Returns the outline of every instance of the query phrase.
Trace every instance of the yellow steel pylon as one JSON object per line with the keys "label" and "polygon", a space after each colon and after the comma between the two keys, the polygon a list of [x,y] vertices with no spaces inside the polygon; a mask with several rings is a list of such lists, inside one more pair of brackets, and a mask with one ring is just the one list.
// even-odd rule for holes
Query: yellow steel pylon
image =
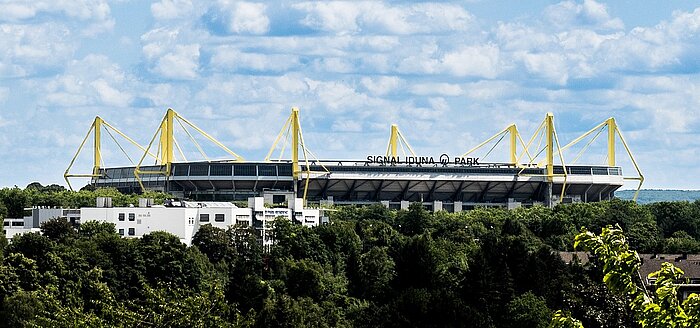
{"label": "yellow steel pylon", "polygon": [[616,166],[616,144],[617,138],[618,136],[637,172],[637,176],[632,176],[622,177],[626,180],[634,180],[639,181],[637,189],[632,200],[637,201],[638,194],[644,181],[644,177],[635,159],[614,118],[610,117],[575,139],[563,147],[562,146],[562,151],[566,150],[584,139],[595,132],[597,132],[579,152],[573,162],[575,163],[585,151],[597,138],[603,131],[607,129],[607,165],[611,167]]}
{"label": "yellow steel pylon", "polygon": [[486,158],[504,138],[506,134],[509,135],[509,152],[510,164],[517,166],[521,166],[518,162],[517,149],[518,141],[521,145],[525,153],[532,162],[533,159],[531,155],[530,155],[520,134],[518,131],[516,124],[512,124],[474,147],[462,155],[462,157],[466,157],[488,144],[497,138],[499,138],[486,154],[483,158]]}
{"label": "yellow steel pylon", "polygon": [[[139,149],[145,152],[144,156],[148,155],[154,157],[156,156],[148,152],[145,148],[123,133],[98,116],[96,116],[91,125],[86,135],[72,159],[64,174],[64,178],[71,190],[73,189],[69,179],[74,177],[91,178],[101,177],[102,159],[102,133],[103,129],[108,135],[114,141],[130,162],[134,163],[121,145],[110,131],[113,131]],[[74,174],[69,172],[91,134],[93,135],[93,164],[92,173],[88,174]]]}
{"label": "yellow steel pylon", "polygon": [[406,148],[411,155],[412,156],[416,156],[416,155],[409,143],[406,140],[403,135],[400,131],[397,124],[392,124],[391,129],[389,141],[387,148],[386,155],[384,156],[390,156],[393,158],[397,158],[398,154],[397,151],[400,146],[404,156],[407,156]]}
{"label": "yellow steel pylon", "polygon": [[[156,174],[168,177],[172,174],[172,164],[175,160],[174,153],[174,149],[177,148],[184,160],[184,154],[178,143],[174,136],[174,130],[176,122],[180,126],[207,162],[211,162],[202,148],[185,126],[186,125],[193,129],[220,148],[232,156],[234,162],[242,162],[243,158],[228,148],[220,142],[186,119],[169,107],[153,137],[146,148],[144,153],[134,170],[134,174],[142,189],[146,191],[140,176],[144,174]],[[163,168],[159,170],[140,170],[143,162],[156,139],[159,139],[157,150],[156,165],[159,165]]]}
{"label": "yellow steel pylon", "polygon": [[[279,145],[280,141],[284,139],[284,141],[281,145],[280,154],[277,161],[282,161],[287,143],[291,134],[292,164],[292,172],[295,185],[300,178],[302,174],[306,174],[305,181],[305,185],[302,199],[306,204],[306,198],[311,175],[313,173],[325,174],[330,172],[319,160],[320,165],[326,172],[314,172],[310,170],[309,157],[314,157],[318,162],[318,158],[306,147],[300,123],[299,109],[296,107],[292,107],[290,115],[286,121],[272,145],[264,161],[271,161],[272,154]],[[304,158],[305,170],[300,168],[299,161],[299,148],[301,148],[301,153]]]}

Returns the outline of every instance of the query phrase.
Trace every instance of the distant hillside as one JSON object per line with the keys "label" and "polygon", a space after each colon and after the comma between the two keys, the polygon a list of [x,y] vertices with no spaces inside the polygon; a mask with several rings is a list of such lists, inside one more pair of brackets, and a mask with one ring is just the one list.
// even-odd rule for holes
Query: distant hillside
{"label": "distant hillside", "polygon": [[[664,190],[642,189],[638,197],[638,202],[643,204],[647,203],[667,201],[694,201],[700,199],[700,190]],[[630,200],[634,197],[635,190],[624,190],[615,192],[615,196],[621,199]]]}

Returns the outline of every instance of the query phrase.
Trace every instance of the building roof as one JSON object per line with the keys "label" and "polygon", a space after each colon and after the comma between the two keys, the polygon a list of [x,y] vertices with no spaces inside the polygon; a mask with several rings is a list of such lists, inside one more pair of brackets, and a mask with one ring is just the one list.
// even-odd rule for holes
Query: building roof
{"label": "building roof", "polygon": [[[700,279],[700,254],[639,254],[642,263],[639,271],[641,276],[645,278],[651,273],[661,269],[662,263],[667,262],[671,263],[682,270],[684,274],[683,278],[692,279]],[[590,262],[590,255],[586,252],[559,252],[560,257],[566,264],[577,261],[584,265]]]}

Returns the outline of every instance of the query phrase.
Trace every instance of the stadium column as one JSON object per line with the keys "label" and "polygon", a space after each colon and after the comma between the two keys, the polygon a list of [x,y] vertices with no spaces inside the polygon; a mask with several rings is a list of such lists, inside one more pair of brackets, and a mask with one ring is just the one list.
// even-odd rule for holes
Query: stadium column
{"label": "stadium column", "polygon": [[299,142],[299,109],[293,106],[292,111],[292,118],[291,122],[292,126],[292,161],[293,177],[295,181],[295,186],[300,172],[299,165],[299,156],[298,152]]}
{"label": "stadium column", "polygon": [[551,112],[547,114],[545,119],[546,129],[546,139],[547,143],[546,152],[546,175],[547,177],[546,182],[545,205],[548,207],[552,207],[553,203],[552,198],[553,191],[554,163],[554,154],[553,150],[554,146],[554,128],[553,115]]}
{"label": "stadium column", "polygon": [[101,130],[102,120],[98,115],[94,121],[94,158],[93,175],[98,175],[100,170],[101,164]]}
{"label": "stadium column", "polygon": [[608,166],[612,167],[616,165],[615,150],[615,142],[616,140],[615,135],[617,128],[616,124],[615,119],[611,117],[606,122],[608,129]]}
{"label": "stadium column", "polygon": [[393,159],[397,157],[397,153],[398,133],[398,127],[395,123],[391,125],[390,144],[390,155]]}
{"label": "stadium column", "polygon": [[510,136],[510,158],[511,164],[516,165],[517,165],[517,134],[518,134],[516,125],[512,123],[508,128]]}

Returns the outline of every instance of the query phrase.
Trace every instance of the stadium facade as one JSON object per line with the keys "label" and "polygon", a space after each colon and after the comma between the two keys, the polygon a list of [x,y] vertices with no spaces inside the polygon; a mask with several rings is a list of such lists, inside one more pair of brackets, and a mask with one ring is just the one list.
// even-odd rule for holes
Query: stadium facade
{"label": "stadium facade", "polygon": [[[136,145],[133,141],[98,117],[93,124],[95,164],[91,174],[72,174],[66,171],[66,177],[89,177],[94,187],[113,187],[123,192],[139,192],[143,190],[165,191],[181,198],[203,201],[222,201],[245,200],[251,197],[264,197],[268,203],[280,203],[298,196],[311,204],[362,204],[381,203],[392,208],[405,208],[409,202],[422,202],[425,206],[434,210],[460,211],[479,206],[493,206],[514,207],[540,204],[550,206],[562,202],[590,202],[610,199],[627,179],[639,180],[639,187],[644,179],[614,119],[608,119],[565,146],[559,145],[552,113],[548,115],[527,143],[522,138],[513,124],[463,155],[417,156],[393,124],[386,154],[371,155],[359,160],[333,160],[313,158],[305,147],[299,123],[299,111],[295,107],[264,161],[246,161],[169,108],[151,143],[146,147],[139,146],[144,152],[140,162],[133,166],[102,167],[99,155],[101,144],[99,130],[112,129]],[[180,149],[173,137],[173,130],[179,119],[190,126],[231,155],[231,160],[205,161],[176,161],[174,157],[175,149]],[[583,140],[594,139],[606,130],[608,151],[606,165],[566,165],[561,152]],[[480,148],[504,139],[510,142],[510,161],[506,163],[489,163],[472,155]],[[637,171],[638,176],[626,177],[615,161],[616,151],[615,146],[618,142],[623,145]],[[278,141],[290,139],[291,160],[269,160],[275,149],[284,152],[285,146]],[[157,165],[141,165],[148,156],[153,157]],[[403,156],[399,156],[399,148],[404,150]]]}

